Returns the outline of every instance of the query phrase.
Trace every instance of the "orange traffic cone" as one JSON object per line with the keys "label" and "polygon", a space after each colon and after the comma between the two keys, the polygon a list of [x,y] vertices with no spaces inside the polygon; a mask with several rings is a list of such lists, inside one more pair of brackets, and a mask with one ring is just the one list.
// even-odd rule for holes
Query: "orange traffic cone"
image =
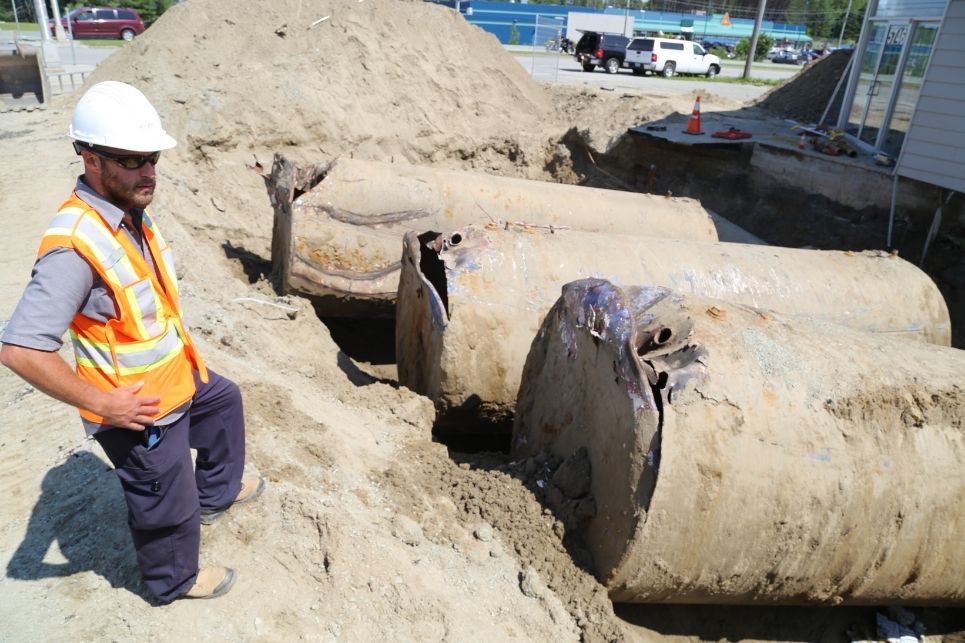
{"label": "orange traffic cone", "polygon": [[683,133],[694,135],[700,135],[704,133],[701,131],[700,114],[700,98],[698,95],[692,113],[687,126]]}

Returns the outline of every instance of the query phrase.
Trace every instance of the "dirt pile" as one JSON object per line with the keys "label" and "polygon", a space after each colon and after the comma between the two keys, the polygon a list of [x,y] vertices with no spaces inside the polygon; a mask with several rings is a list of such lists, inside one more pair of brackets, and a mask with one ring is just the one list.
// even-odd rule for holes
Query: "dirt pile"
{"label": "dirt pile", "polygon": [[[807,64],[801,72],[787,82],[771,90],[757,101],[757,105],[776,115],[806,123],[817,123],[826,111],[833,119],[840,109],[844,88],[843,82],[836,96],[835,89],[845,72],[851,57],[851,50],[838,50],[816,61]],[[831,108],[827,109],[830,102]]]}
{"label": "dirt pile", "polygon": [[540,175],[547,144],[544,123],[553,120],[552,103],[519,65],[514,65],[495,39],[443,7],[415,1],[367,2],[336,0],[314,3],[286,0],[228,4],[214,0],[191,0],[168,10],[149,32],[99,66],[88,81],[121,80],[137,85],[153,102],[180,146],[165,158],[180,170],[171,171],[192,190],[209,192],[205,211],[184,214],[201,224],[213,214],[226,226],[264,235],[264,226],[252,226],[251,212],[264,206],[261,179],[242,170],[257,159],[269,164],[274,151],[284,151],[291,159],[315,162],[344,155],[398,162],[450,164],[503,174]]}
{"label": "dirt pile", "polygon": [[[173,7],[150,31],[99,67],[88,83],[111,79],[132,82],[149,96],[180,145],[161,159],[154,211],[175,251],[187,322],[211,368],[236,379],[245,394],[249,466],[269,478],[269,488],[259,502],[202,533],[202,564],[232,564],[240,573],[230,599],[212,603],[177,602],[156,612],[138,575],[118,486],[97,444],[85,440],[74,411],[38,393],[3,368],[0,375],[0,448],[11,455],[0,465],[0,492],[7,498],[0,523],[0,621],[11,640],[154,639],[161,635],[193,641],[203,631],[234,640],[562,640],[618,638],[621,627],[602,593],[559,544],[559,538],[528,490],[484,471],[461,482],[468,490],[491,487],[510,523],[492,519],[491,530],[478,529],[476,509],[451,491],[463,475],[442,446],[430,442],[434,413],[429,401],[371,376],[339,349],[306,300],[275,296],[267,277],[272,212],[261,176],[244,168],[279,151],[314,162],[344,154],[400,162],[427,162],[522,176],[544,176],[545,155],[560,137],[552,103],[493,39],[441,7],[419,2],[331,1],[309,5],[295,0],[228,5],[210,0],[196,0]],[[1,138],[4,212],[19,213],[4,241],[0,321],[8,318],[28,277],[36,243],[81,168],[64,135],[73,97],[42,114],[13,114]],[[556,547],[534,548],[525,559],[514,551],[537,538]],[[8,430],[29,425],[31,440],[19,439]]]}
{"label": "dirt pile", "polygon": [[696,99],[699,95],[705,108],[715,111],[736,110],[743,106],[742,102],[705,91],[695,90],[685,94],[651,90],[644,94],[608,90],[587,85],[579,87],[559,85],[545,87],[553,101],[560,123],[560,131],[566,130],[546,166],[550,180],[608,189],[639,191],[640,187],[633,186],[636,178],[623,171],[610,172],[602,168],[601,158],[629,139],[627,129],[677,113],[689,115]]}
{"label": "dirt pile", "polygon": [[117,79],[135,82],[157,104],[166,125],[184,145],[181,152],[194,161],[209,160],[211,152],[258,146],[275,149],[296,146],[307,153],[333,156],[350,153],[401,157],[413,162],[436,161],[461,151],[469,158],[484,140],[496,146],[522,131],[533,130],[552,108],[522,68],[506,66],[504,53],[496,40],[445,9],[413,1],[371,2],[336,0],[310,4],[292,0],[230,4],[209,0],[194,0],[171,8],[151,30],[150,37],[139,40],[96,70],[91,80]]}
{"label": "dirt pile", "polygon": [[[578,179],[563,134],[573,126],[587,151],[606,150],[614,134],[662,110],[688,112],[693,98],[654,104],[649,98],[589,97],[558,115],[554,102],[490,37],[440,6],[405,0],[255,0],[239,3],[194,0],[174,6],[146,34],[113,55],[88,81],[128,80],[147,93],[180,146],[162,156],[154,213],[175,250],[187,322],[211,368],[236,380],[245,394],[249,465],[270,479],[263,498],[202,533],[202,563],[234,565],[240,580],[226,599],[151,607],[138,575],[119,487],[98,446],[84,439],[75,413],[0,370],[0,567],[0,638],[21,641],[198,639],[359,641],[650,640],[655,629],[685,637],[699,624],[710,639],[727,636],[726,617],[694,610],[679,618],[689,630],[633,611],[618,619],[601,588],[580,566],[586,561],[538,492],[546,462],[511,463],[501,455],[453,456],[430,438],[434,412],[428,401],[394,385],[388,375],[345,354],[305,300],[276,296],[267,280],[272,213],[261,176],[245,168],[280,152],[297,161],[316,163],[342,155],[403,163],[428,163],[522,177]],[[47,112],[4,115],[0,133],[0,196],[8,232],[0,241],[0,326],[10,315],[29,274],[37,241],[81,168],[64,135],[76,95],[56,101]],[[355,331],[362,344],[381,339]]]}

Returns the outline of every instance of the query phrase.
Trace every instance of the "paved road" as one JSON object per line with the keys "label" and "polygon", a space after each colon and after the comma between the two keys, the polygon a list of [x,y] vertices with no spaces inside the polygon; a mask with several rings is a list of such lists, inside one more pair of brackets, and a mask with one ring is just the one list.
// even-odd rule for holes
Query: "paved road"
{"label": "paved road", "polygon": [[[82,41],[75,41],[71,43],[57,43],[57,56],[59,60],[59,66],[67,68],[74,66],[83,66],[92,70],[97,65],[120,48],[113,46],[88,46]],[[13,48],[15,32],[0,30],[0,48]],[[39,46],[40,42],[39,33],[25,33],[21,32],[20,37],[26,43]],[[53,61],[48,61],[48,66],[53,66]]]}
{"label": "paved road", "polygon": [[[622,70],[613,76],[600,70],[584,73],[571,56],[552,56],[541,52],[534,56],[515,47],[510,51],[515,58],[537,81],[570,84],[584,84],[631,93],[644,93],[656,91],[665,94],[690,93],[696,90],[708,90],[717,95],[743,101],[755,99],[771,87],[740,84],[708,82],[701,77],[684,77],[670,80],[654,76],[635,76],[628,70]],[[48,65],[58,67],[75,76],[51,76],[51,86],[54,94],[71,90],[88,73],[121,47],[89,46],[80,41],[56,45],[60,65]],[[755,64],[753,74],[760,78],[788,78],[801,69],[797,66],[765,64]],[[724,61],[721,76],[726,77],[739,77],[742,73],[744,64],[734,61]],[[0,31],[0,48],[12,46],[14,33],[10,31]],[[20,34],[26,41],[39,43],[39,33]]]}
{"label": "paved road", "polygon": [[[102,62],[118,50],[120,46],[87,46],[82,40],[64,43],[52,43],[52,47],[44,49],[49,92],[51,96],[72,92],[81,87],[89,74]],[[15,49],[14,33],[10,31],[0,31],[0,55],[6,55]],[[20,33],[20,42],[40,48],[41,44],[39,33]],[[16,104],[22,107],[27,106],[29,100],[19,99]]]}
{"label": "paved road", "polygon": [[[642,93],[656,91],[663,93],[689,93],[695,90],[708,90],[718,95],[743,101],[757,98],[772,87],[746,84],[713,82],[698,76],[667,79],[656,76],[636,76],[626,69],[612,75],[599,70],[585,73],[571,56],[528,55],[514,50],[513,56],[537,81],[550,83],[573,84],[585,84],[632,93]],[[800,71],[801,67],[785,65],[755,64],[751,72],[756,78],[786,79]],[[721,77],[740,77],[743,71],[743,63],[724,61]]]}

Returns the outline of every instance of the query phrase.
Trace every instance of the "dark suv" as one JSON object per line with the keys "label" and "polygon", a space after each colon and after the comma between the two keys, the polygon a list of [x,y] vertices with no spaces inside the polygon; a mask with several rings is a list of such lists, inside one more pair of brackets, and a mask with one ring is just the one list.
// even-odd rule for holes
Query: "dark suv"
{"label": "dark suv", "polygon": [[624,64],[626,52],[630,39],[621,35],[609,34],[588,31],[583,33],[576,46],[574,57],[580,64],[584,72],[592,71],[596,66],[602,66],[609,74],[615,74]]}
{"label": "dark suv", "polygon": [[[71,32],[75,38],[101,38],[122,39],[128,41],[143,33],[145,29],[144,23],[138,13],[132,9],[121,7],[80,7],[70,11],[68,15],[61,20],[64,30]],[[54,29],[54,21],[50,20],[50,28]]]}

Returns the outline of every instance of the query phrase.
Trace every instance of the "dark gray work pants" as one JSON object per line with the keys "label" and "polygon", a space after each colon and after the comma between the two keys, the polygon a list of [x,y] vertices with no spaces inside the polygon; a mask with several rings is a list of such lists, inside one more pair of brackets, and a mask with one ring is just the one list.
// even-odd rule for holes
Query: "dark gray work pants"
{"label": "dark gray work pants", "polygon": [[[143,579],[150,590],[164,604],[191,589],[198,573],[200,537],[200,509],[221,509],[230,504],[240,491],[245,459],[245,431],[241,393],[237,385],[209,370],[209,383],[203,384],[195,371],[196,392],[189,411],[177,421],[163,428],[160,440],[149,450],[145,445],[145,433],[123,429],[111,429],[98,432],[95,436],[114,466],[128,504],[128,521]],[[194,469],[191,465],[190,447],[198,450]]]}

